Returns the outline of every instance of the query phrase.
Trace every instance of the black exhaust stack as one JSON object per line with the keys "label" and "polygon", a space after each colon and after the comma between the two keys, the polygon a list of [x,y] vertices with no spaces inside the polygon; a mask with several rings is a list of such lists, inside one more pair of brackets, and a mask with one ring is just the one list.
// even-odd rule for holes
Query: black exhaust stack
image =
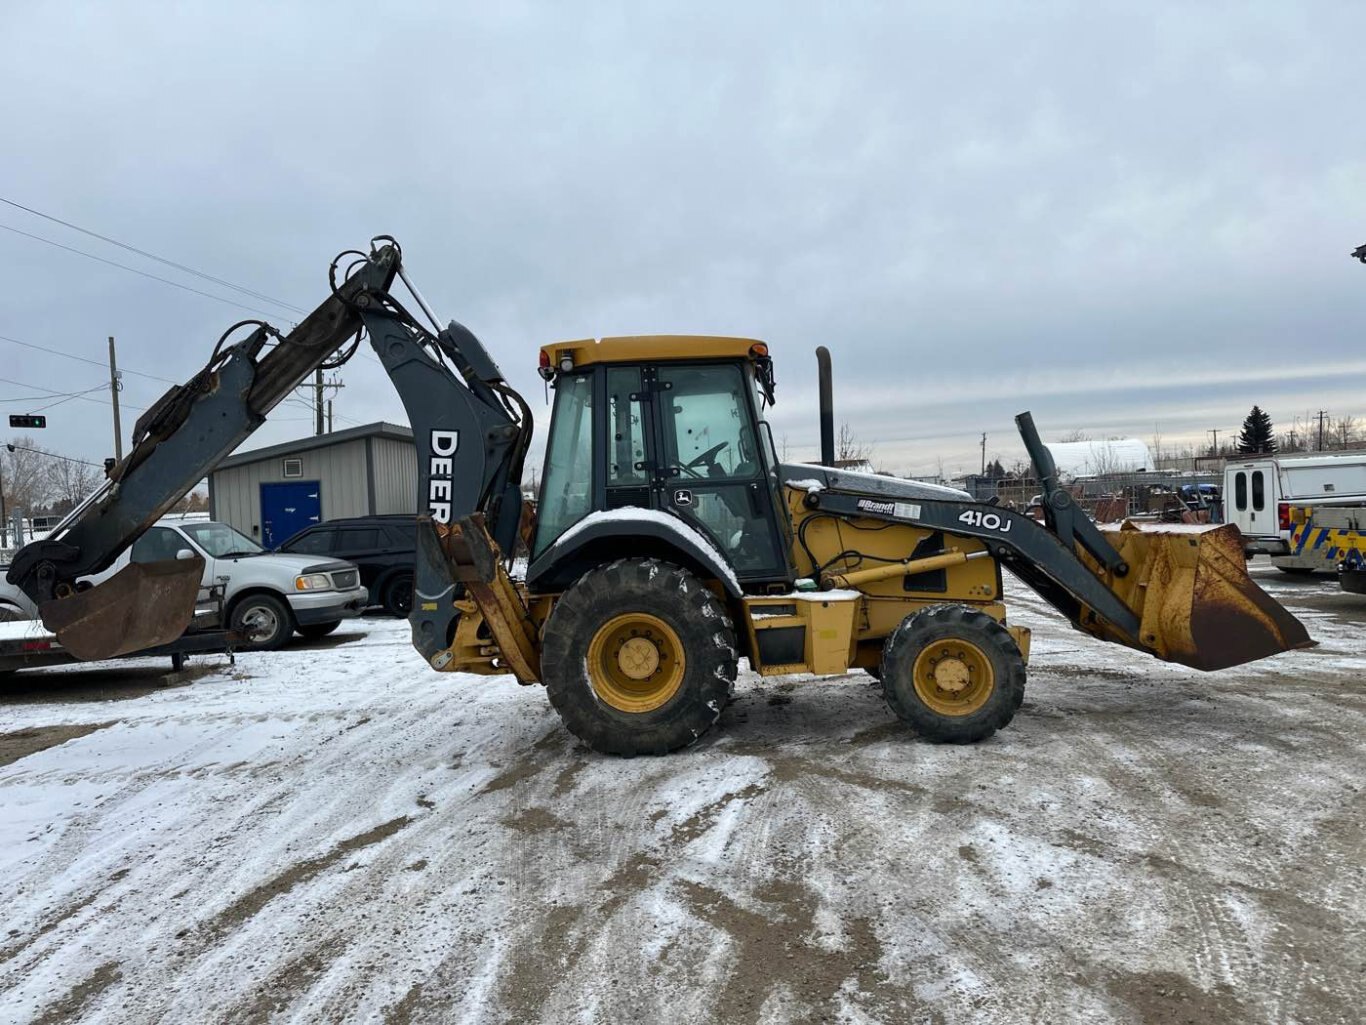
{"label": "black exhaust stack", "polygon": [[835,436],[833,418],[833,409],[831,359],[829,351],[825,346],[818,346],[816,350],[818,365],[820,433],[821,443],[821,464],[832,468],[835,463]]}

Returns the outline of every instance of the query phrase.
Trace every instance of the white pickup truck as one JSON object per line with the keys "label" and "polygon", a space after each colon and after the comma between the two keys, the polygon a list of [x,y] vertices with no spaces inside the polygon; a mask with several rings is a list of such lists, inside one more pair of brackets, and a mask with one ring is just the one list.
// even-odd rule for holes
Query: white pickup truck
{"label": "white pickup truck", "polygon": [[[205,562],[200,599],[207,598],[209,587],[222,585],[227,624],[242,636],[250,648],[271,649],[283,646],[296,630],[306,638],[319,638],[335,630],[344,619],[359,616],[368,603],[368,589],[361,584],[358,567],[347,562],[271,552],[225,524],[211,521],[162,521],[150,529],[106,571],[88,579],[96,585],[130,563],[200,556]],[[8,606],[33,618],[37,614],[28,597],[0,579],[0,610]]]}

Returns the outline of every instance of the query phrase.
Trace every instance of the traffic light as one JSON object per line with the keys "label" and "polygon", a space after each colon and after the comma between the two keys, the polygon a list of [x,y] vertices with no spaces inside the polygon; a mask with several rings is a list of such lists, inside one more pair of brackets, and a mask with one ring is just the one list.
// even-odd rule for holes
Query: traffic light
{"label": "traffic light", "polygon": [[46,417],[42,415],[12,415],[9,416],[9,425],[11,428],[34,429],[41,429],[46,427]]}

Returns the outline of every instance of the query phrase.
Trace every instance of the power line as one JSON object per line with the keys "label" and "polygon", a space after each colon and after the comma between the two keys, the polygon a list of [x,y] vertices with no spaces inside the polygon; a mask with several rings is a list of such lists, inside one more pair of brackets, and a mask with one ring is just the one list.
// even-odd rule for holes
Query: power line
{"label": "power line", "polygon": [[123,242],[0,196],[0,202],[144,257],[258,299],[270,302],[298,313],[306,313],[299,307],[266,294],[206,273]]}
{"label": "power line", "polygon": [[30,410],[31,413],[37,413],[54,407],[97,391],[102,391],[108,386],[102,384],[82,392],[69,394],[54,401]]}
{"label": "power line", "polygon": [[217,301],[269,317],[275,315],[261,309],[210,293],[122,264],[4,224],[0,224],[0,228],[13,233],[98,262],[114,267]]}
{"label": "power line", "polygon": [[[50,395],[32,395],[30,396],[24,396],[5,398],[0,398],[0,403],[17,403],[42,400],[53,397]],[[66,393],[72,396],[76,394],[85,394],[83,393]]]}
{"label": "power line", "polygon": [[11,443],[7,443],[5,447],[11,452],[18,450],[30,452],[68,462],[72,462],[94,467],[103,470],[104,465],[77,458],[65,456],[49,451]]}
{"label": "power line", "polygon": [[[82,362],[107,369],[107,363],[71,353],[0,335],[0,341],[6,342],[32,349]],[[125,368],[120,366],[120,374],[128,374],[172,385],[179,383],[169,379]]]}
{"label": "power line", "polygon": [[[0,377],[1,382],[25,388],[32,388],[47,393],[47,397],[57,397],[61,398],[70,397],[80,398],[86,401],[102,405],[108,404],[98,399],[91,398],[83,394],[77,394],[65,393],[6,378]],[[144,411],[146,407],[135,406],[127,403],[127,408]],[[101,389],[108,386],[100,385]]]}

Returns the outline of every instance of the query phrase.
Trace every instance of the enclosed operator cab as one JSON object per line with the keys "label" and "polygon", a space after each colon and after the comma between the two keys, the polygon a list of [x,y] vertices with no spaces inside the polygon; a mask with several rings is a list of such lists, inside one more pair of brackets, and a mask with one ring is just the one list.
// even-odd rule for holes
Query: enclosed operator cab
{"label": "enclosed operator cab", "polygon": [[[780,490],[778,459],[763,411],[773,400],[772,366],[765,343],[740,337],[642,336],[566,342],[541,349],[541,373],[554,384],[555,395],[527,582],[539,592],[563,589],[586,567],[602,563],[626,531],[637,542],[676,547],[695,531],[710,552],[728,564],[740,586],[749,593],[792,587],[791,527]],[[629,509],[672,514],[693,530],[680,533],[665,520],[612,511]],[[714,569],[702,559],[701,571]]]}

